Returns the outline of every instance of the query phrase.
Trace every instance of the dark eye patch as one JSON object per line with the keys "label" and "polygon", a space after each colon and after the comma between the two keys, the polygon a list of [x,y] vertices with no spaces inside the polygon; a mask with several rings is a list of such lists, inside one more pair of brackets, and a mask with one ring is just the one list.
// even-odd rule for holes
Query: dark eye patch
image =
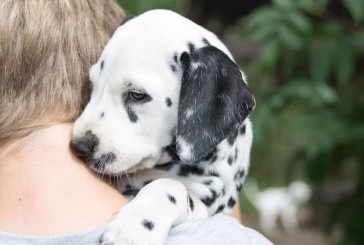
{"label": "dark eye patch", "polygon": [[138,116],[136,114],[131,108],[127,107],[127,112],[129,119],[132,123],[136,123],[138,120]]}

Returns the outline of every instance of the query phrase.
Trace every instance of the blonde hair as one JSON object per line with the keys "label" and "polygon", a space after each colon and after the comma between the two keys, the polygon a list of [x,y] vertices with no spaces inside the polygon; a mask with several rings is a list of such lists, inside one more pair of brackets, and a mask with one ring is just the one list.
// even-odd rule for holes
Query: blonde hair
{"label": "blonde hair", "polygon": [[43,125],[54,122],[73,122],[80,113],[88,98],[88,68],[94,63],[113,32],[121,23],[125,15],[121,8],[112,0],[0,0],[0,144],[6,140],[24,137]]}

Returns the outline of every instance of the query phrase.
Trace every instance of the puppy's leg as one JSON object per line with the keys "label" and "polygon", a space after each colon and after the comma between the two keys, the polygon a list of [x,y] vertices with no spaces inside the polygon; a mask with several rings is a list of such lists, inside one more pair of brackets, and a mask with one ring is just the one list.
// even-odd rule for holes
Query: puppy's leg
{"label": "puppy's leg", "polygon": [[[191,218],[192,214],[190,206],[189,196],[184,185],[178,181],[166,178],[162,178],[151,182],[141,189],[135,198],[120,211],[117,218],[110,224],[107,230],[102,237],[102,244],[143,245],[163,245],[171,226],[181,223]],[[207,210],[205,215],[207,218]]]}

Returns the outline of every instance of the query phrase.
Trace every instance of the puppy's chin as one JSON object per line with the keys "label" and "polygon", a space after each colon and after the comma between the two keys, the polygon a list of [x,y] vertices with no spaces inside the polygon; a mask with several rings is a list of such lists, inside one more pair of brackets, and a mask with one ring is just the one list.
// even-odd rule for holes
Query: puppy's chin
{"label": "puppy's chin", "polygon": [[140,170],[147,169],[151,168],[155,166],[158,160],[159,159],[157,159],[150,157],[145,157],[142,161],[133,166],[126,170],[127,173],[133,173]]}
{"label": "puppy's chin", "polygon": [[95,161],[94,160],[86,161],[90,169],[95,172],[99,174],[104,174],[112,176],[116,176],[125,174],[132,173],[139,171],[139,170],[151,168],[155,166],[158,160],[154,158],[150,157],[145,157],[143,160],[138,163],[129,165],[131,164],[126,165],[119,162],[115,162],[110,164],[103,165],[95,163]]}

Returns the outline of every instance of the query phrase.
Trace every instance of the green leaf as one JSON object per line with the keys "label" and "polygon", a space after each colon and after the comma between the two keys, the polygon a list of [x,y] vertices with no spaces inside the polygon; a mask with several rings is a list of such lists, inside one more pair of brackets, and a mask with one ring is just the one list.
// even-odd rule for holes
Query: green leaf
{"label": "green leaf", "polygon": [[276,31],[272,28],[268,26],[266,27],[264,27],[258,28],[253,31],[249,34],[248,38],[253,41],[259,41],[266,42],[270,37],[274,36],[275,32]]}
{"label": "green leaf", "polygon": [[347,38],[345,38],[342,42],[338,43],[336,50],[335,69],[337,76],[338,81],[341,83],[348,82],[355,69],[356,62],[358,51],[351,40]]}
{"label": "green leaf", "polygon": [[333,104],[338,101],[338,96],[335,90],[326,84],[327,83],[320,82],[314,84],[316,91],[318,95],[323,102],[327,104]]}
{"label": "green leaf", "polygon": [[296,1],[288,0],[273,0],[273,5],[274,5],[279,8],[288,9],[292,9],[297,7],[297,3]]}
{"label": "green leaf", "polygon": [[280,54],[281,54],[281,46],[278,40],[274,39],[272,41],[271,39],[268,43],[267,42],[263,48],[262,53],[262,61],[267,67],[272,68],[276,65],[278,59]]}
{"label": "green leaf", "polygon": [[313,80],[317,81],[326,82],[332,68],[335,56],[335,50],[330,42],[326,40],[321,40],[316,47],[311,50],[309,68],[310,74],[313,79]]}
{"label": "green leaf", "polygon": [[358,23],[363,21],[364,19],[364,0],[343,0],[342,3],[347,9],[351,15],[354,20],[354,21]]}
{"label": "green leaf", "polygon": [[315,13],[322,12],[326,7],[329,1],[330,0],[298,0],[299,2],[299,6],[304,9],[304,10],[308,12]]}
{"label": "green leaf", "polygon": [[271,27],[276,24],[280,22],[282,18],[277,10],[271,7],[261,7],[253,12],[247,19],[247,25],[251,28],[261,28],[265,26],[267,26]]}
{"label": "green leaf", "polygon": [[287,16],[287,20],[288,24],[298,31],[304,34],[306,34],[311,31],[311,23],[309,19],[304,15],[303,14],[296,11],[290,11]]}
{"label": "green leaf", "polygon": [[288,26],[283,24],[278,27],[277,33],[279,37],[283,44],[294,49],[300,49],[303,45],[303,40],[299,34],[291,28]]}

